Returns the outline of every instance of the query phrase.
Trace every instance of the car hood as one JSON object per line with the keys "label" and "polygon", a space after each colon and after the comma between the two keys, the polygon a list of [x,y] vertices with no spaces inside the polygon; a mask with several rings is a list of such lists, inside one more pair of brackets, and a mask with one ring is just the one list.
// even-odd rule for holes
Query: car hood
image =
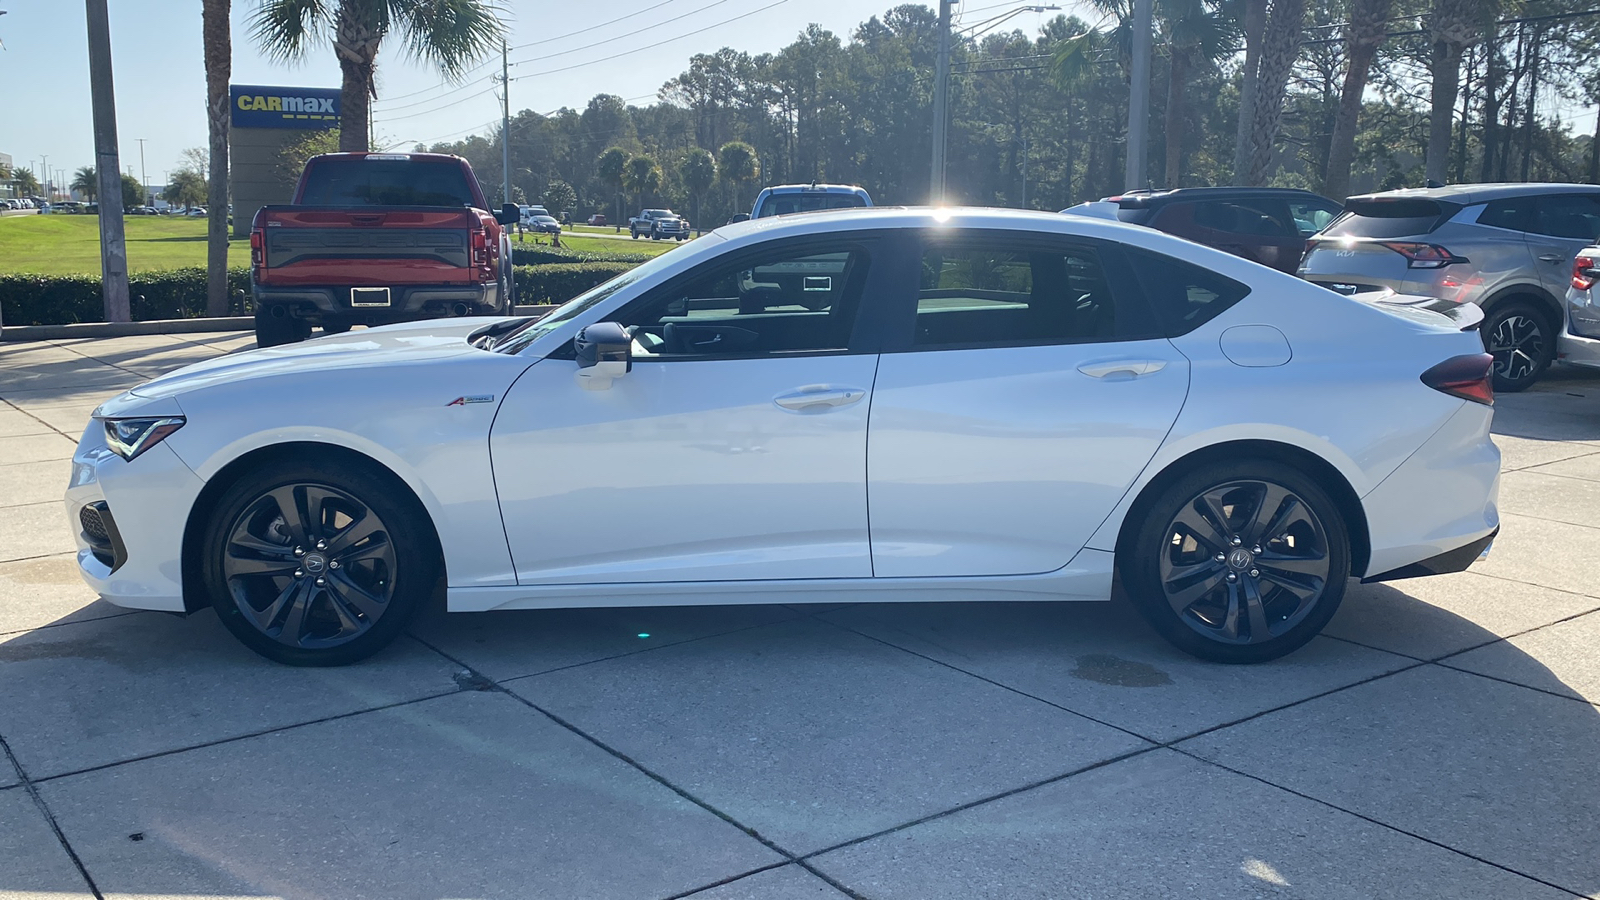
{"label": "car hood", "polygon": [[176,396],[216,384],[277,375],[412,363],[483,353],[466,342],[469,334],[499,319],[476,317],[404,323],[352,331],[341,335],[325,336],[299,343],[230,354],[191,365],[135,387],[129,393],[139,398],[156,399]]}

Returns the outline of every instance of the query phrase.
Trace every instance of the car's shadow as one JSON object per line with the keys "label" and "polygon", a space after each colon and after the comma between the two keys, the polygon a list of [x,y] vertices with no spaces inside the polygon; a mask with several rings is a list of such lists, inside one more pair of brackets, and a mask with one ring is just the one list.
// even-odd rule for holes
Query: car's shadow
{"label": "car's shadow", "polygon": [[[1590,684],[1564,682],[1551,668],[1472,621],[1412,596],[1405,585],[1352,586],[1348,604],[1325,636],[1281,661],[1253,667],[1221,667],[1185,657],[1156,638],[1125,603],[869,604],[827,607],[703,607],[520,611],[419,617],[409,638],[367,661],[345,669],[290,669],[244,652],[209,611],[183,619],[149,612],[78,622],[73,617],[114,612],[100,606],[0,640],[0,735],[32,778],[67,774],[40,787],[45,804],[81,770],[107,766],[120,776],[97,782],[110,810],[125,778],[137,783],[140,770],[119,760],[163,755],[308,721],[342,716],[449,689],[485,689],[490,682],[575,667],[599,677],[625,655],[667,691],[682,672],[711,660],[738,673],[726,691],[684,699],[685,708],[785,701],[786,656],[828,652],[835,696],[874,691],[867,658],[915,658],[1054,705],[1581,895],[1600,890],[1600,831],[1591,826],[1600,804],[1600,716]],[[0,892],[82,892],[71,866],[43,864],[56,843],[8,769],[0,771]],[[51,809],[101,891],[151,895],[219,891],[135,862],[118,827],[81,808]],[[206,834],[189,831],[168,852],[207,860],[230,873],[271,872],[259,891],[306,895],[349,875],[333,856],[312,854],[284,868],[279,838],[268,831],[247,858],[217,858]],[[446,897],[475,892],[455,866],[436,866],[430,884],[404,886],[408,895]],[[741,733],[729,736],[721,753],[771,755],[781,769],[784,749]],[[469,808],[492,809],[509,786],[485,781],[461,801]],[[468,845],[504,823],[455,820],[449,839]],[[394,816],[427,816],[399,794],[380,801]],[[302,809],[336,833],[347,809]],[[300,778],[298,767],[265,761],[266,781]],[[35,849],[18,865],[8,864],[7,841]],[[952,710],[906,710],[906,724]],[[447,737],[469,749],[479,738],[463,730]],[[518,826],[531,834],[563,823],[528,821]],[[237,814],[249,815],[258,802],[241,794]],[[1420,650],[1409,656],[1379,651],[1379,645]],[[96,747],[88,756],[58,749],[67,745]]]}

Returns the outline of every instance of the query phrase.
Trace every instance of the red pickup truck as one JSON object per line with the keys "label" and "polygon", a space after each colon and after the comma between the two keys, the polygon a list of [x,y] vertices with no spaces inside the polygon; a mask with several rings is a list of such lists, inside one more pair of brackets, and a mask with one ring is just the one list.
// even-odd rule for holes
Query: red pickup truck
{"label": "red pickup truck", "polygon": [[304,340],[317,325],[327,333],[345,332],[354,324],[376,325],[431,317],[512,314],[515,290],[507,226],[518,222],[519,208],[510,203],[493,213],[466,159],[442,154],[335,153],[308,160],[291,205],[265,206],[254,217],[250,237],[252,285],[257,343],[264,347]]}

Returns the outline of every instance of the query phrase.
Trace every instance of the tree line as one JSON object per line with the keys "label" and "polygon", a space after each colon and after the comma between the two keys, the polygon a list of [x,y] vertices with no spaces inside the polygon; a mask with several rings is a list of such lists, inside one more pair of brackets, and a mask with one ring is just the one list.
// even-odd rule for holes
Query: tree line
{"label": "tree line", "polygon": [[[1600,100],[1600,68],[1586,51],[1600,16],[1580,0],[1156,0],[1151,142],[1143,187],[1260,184],[1309,188],[1340,199],[1350,193],[1444,182],[1503,180],[1600,181],[1593,134],[1575,134],[1566,117]],[[715,225],[748,208],[758,184],[823,181],[861,184],[882,204],[927,203],[931,171],[933,74],[938,40],[937,15],[925,5],[904,4],[859,24],[846,40],[813,24],[779,52],[753,55],[730,48],[698,55],[645,106],[598,94],[581,109],[518,113],[510,122],[511,182],[517,195],[578,217],[669,204],[701,225]],[[1130,0],[1095,0],[1096,22],[1058,15],[1031,35],[1019,30],[957,36],[952,52],[947,202],[1054,209],[1117,193],[1123,185],[1132,24]],[[502,183],[499,128],[487,133],[425,147],[469,158],[486,187]]]}

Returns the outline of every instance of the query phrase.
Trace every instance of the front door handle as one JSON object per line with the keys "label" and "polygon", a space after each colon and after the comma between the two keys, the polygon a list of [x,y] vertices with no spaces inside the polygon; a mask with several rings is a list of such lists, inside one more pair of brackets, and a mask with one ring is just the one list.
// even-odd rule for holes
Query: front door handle
{"label": "front door handle", "polygon": [[1556,263],[1565,261],[1566,257],[1564,255],[1552,254],[1544,254],[1537,257],[1541,261],[1551,263]]}
{"label": "front door handle", "polygon": [[856,403],[865,397],[866,393],[864,389],[847,387],[841,388],[828,385],[810,385],[775,397],[773,402],[783,408],[796,411],[809,412],[819,412]]}
{"label": "front door handle", "polygon": [[1167,361],[1159,359],[1122,359],[1081,364],[1077,369],[1082,373],[1092,377],[1109,380],[1130,380],[1137,377],[1158,372],[1166,366]]}

